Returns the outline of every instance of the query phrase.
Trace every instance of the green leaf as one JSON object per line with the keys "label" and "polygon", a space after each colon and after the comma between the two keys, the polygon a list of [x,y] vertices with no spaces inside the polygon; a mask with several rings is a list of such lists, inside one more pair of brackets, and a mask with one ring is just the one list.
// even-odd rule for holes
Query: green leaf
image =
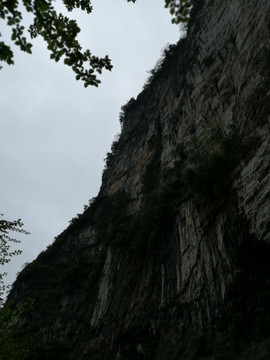
{"label": "green leaf", "polygon": [[11,29],[13,30],[12,33],[11,40],[14,41],[16,40],[16,30],[15,29]]}

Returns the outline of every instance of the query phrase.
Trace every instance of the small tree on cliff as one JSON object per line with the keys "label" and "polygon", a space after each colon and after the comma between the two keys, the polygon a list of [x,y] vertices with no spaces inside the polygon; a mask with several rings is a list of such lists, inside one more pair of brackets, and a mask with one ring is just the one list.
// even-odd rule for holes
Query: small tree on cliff
{"label": "small tree on cliff", "polygon": [[[80,29],[75,20],[71,20],[60,13],[58,14],[52,0],[9,0],[7,1],[0,1],[0,18],[10,26],[12,30],[11,41],[23,51],[31,54],[32,43],[26,37],[23,21],[22,9],[31,14],[33,19],[32,23],[28,29],[31,39],[41,36],[45,41],[50,52],[50,57],[57,62],[63,57],[64,63],[72,68],[76,75],[76,80],[83,80],[85,88],[89,85],[97,86],[100,82],[97,74],[101,74],[103,69],[112,70],[111,60],[107,56],[100,58],[92,54],[89,50],[83,51],[77,39]],[[173,17],[171,22],[176,23],[188,21],[192,0],[165,0],[165,7],[169,9]],[[64,5],[69,12],[77,8],[88,13],[92,12],[91,0],[63,0]],[[9,45],[0,40],[0,62],[5,62],[10,65],[14,64],[13,53]],[[129,2],[136,2],[136,0],[126,0]]]}
{"label": "small tree on cliff", "polygon": [[[25,234],[30,234],[22,228],[23,226],[21,219],[13,221],[3,220],[5,219],[0,219],[0,265],[4,265],[11,261],[12,256],[19,255],[23,251],[15,249],[15,250],[11,249],[13,244],[17,244],[21,241],[10,236],[10,232],[15,232]],[[3,296],[7,287],[5,285],[3,279],[4,276],[7,275],[6,272],[0,272],[0,307],[2,306],[3,300]],[[0,214],[2,216],[4,214]]]}

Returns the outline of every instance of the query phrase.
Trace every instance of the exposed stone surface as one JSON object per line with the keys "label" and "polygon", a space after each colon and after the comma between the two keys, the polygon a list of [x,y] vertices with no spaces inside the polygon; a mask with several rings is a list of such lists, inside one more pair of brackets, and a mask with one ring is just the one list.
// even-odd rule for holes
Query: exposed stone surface
{"label": "exposed stone surface", "polygon": [[[180,40],[152,81],[126,112],[120,139],[104,173],[102,186],[95,203],[57,239],[54,245],[21,273],[11,292],[9,300],[23,301],[29,296],[35,298],[34,323],[46,339],[56,337],[69,345],[65,359],[107,359],[174,359],[164,351],[167,336],[175,340],[189,328],[211,334],[226,330],[233,332],[237,326],[235,316],[242,312],[252,320],[258,306],[263,315],[269,320],[270,190],[270,4],[268,0],[206,0],[195,2],[196,14],[189,27],[187,38]],[[191,169],[205,169],[209,177],[205,183],[202,173],[201,190]],[[121,192],[127,193],[128,199],[117,205],[114,197]],[[230,139],[234,139],[229,154],[223,150]],[[216,158],[225,163],[222,170],[215,163]],[[167,225],[162,222],[169,206]],[[154,200],[160,196],[163,202],[156,204]],[[55,273],[63,274],[54,280]],[[147,235],[141,234],[143,226]],[[166,190],[166,184],[174,191]],[[144,223],[140,215],[150,224]]]}

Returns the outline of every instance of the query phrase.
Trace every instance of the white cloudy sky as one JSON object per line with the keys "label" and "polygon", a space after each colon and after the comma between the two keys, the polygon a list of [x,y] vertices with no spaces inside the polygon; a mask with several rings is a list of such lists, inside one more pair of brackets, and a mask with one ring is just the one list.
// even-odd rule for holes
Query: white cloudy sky
{"label": "white cloudy sky", "polygon": [[[111,57],[114,67],[112,72],[106,72],[102,77],[102,83],[99,88],[84,88],[82,83],[76,81],[71,69],[60,62],[57,64],[49,60],[49,54],[41,40],[35,40],[32,56],[15,51],[15,66],[5,66],[0,72],[0,161],[1,165],[0,188],[0,213],[4,213],[6,218],[11,220],[22,218],[26,228],[32,235],[21,237],[20,247],[23,251],[22,255],[15,258],[4,268],[9,272],[8,281],[12,282],[24,263],[32,260],[53,241],[54,237],[67,227],[70,219],[83,210],[83,205],[99,191],[104,164],[103,160],[109,150],[114,137],[120,130],[118,116],[121,107],[132,97],[137,97],[148,75],[147,71],[153,68],[160,55],[162,48],[168,43],[175,43],[180,35],[179,29],[170,23],[170,15],[164,7],[164,0],[138,0],[135,4],[120,0],[92,0],[94,11],[91,15],[75,13],[81,28],[80,40],[84,48],[90,48],[95,55],[102,56],[107,54]],[[2,22],[0,23],[1,34],[6,35]]]}

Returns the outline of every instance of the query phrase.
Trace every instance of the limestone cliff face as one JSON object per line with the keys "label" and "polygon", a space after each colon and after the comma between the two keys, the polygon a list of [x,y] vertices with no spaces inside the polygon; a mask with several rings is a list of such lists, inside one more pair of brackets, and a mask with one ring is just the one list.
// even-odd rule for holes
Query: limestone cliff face
{"label": "limestone cliff face", "polygon": [[245,337],[250,338],[246,326],[259,327],[258,334],[267,330],[261,325],[269,321],[270,239],[270,43],[270,4],[268,0],[242,0],[195,1],[195,7],[186,38],[168,50],[164,61],[142,93],[124,108],[122,133],[109,154],[100,192],[85,213],[78,217],[47,251],[43,253],[18,276],[8,301],[22,302],[29,296],[36,301],[31,318],[33,329],[38,330],[45,341],[56,339],[63,345],[62,355],[67,359],[172,359],[180,358],[199,359],[199,355],[190,356],[177,346],[189,331],[211,335],[240,333]]}

